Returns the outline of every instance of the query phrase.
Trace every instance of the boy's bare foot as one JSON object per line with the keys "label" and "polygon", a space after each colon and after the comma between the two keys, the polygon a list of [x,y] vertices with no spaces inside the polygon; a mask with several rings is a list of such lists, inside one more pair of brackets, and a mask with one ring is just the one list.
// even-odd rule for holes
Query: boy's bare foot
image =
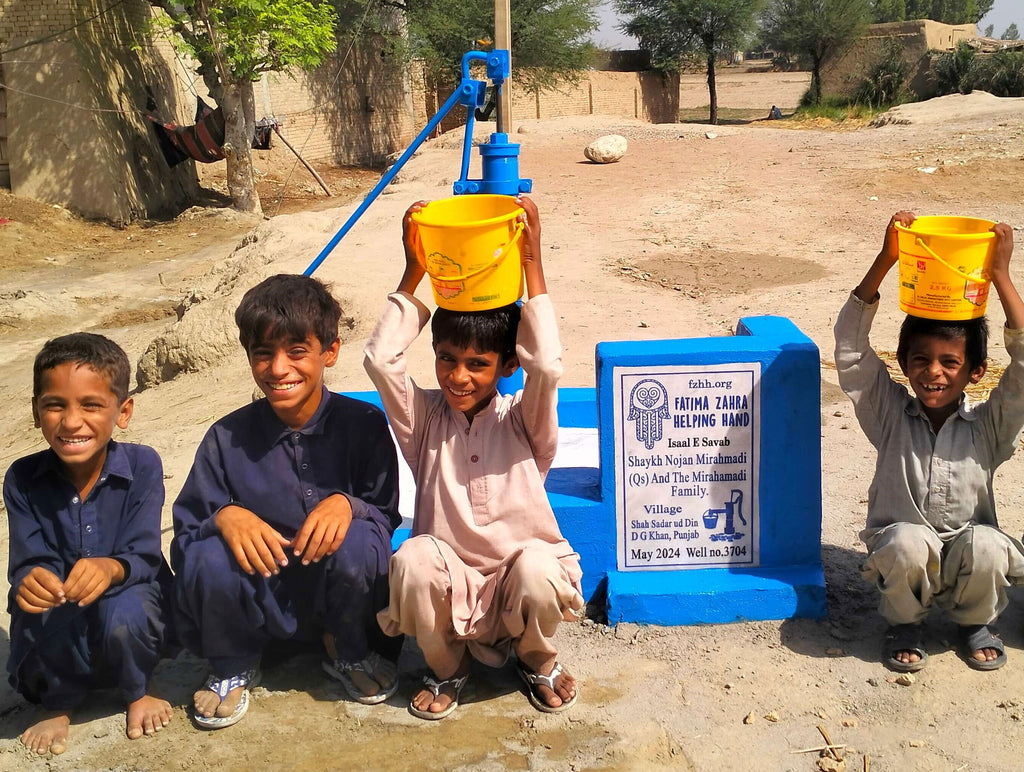
{"label": "boy's bare foot", "polygon": [[372,671],[368,672],[353,669],[348,672],[349,677],[357,689],[366,696],[375,696],[380,693],[390,691],[397,681],[398,675],[397,665],[381,657],[374,659]]}
{"label": "boy's bare foot", "polygon": [[883,648],[883,660],[890,669],[899,672],[915,672],[921,670],[927,662],[928,656],[924,647],[922,626],[913,622],[889,626],[886,633]]}
{"label": "boy's bare foot", "polygon": [[20,738],[23,745],[30,750],[40,755],[44,755],[49,752],[57,756],[65,751],[70,725],[70,715],[66,712],[48,712],[44,718],[24,731]]}
{"label": "boy's bare foot", "polygon": [[373,704],[387,699],[397,689],[398,677],[397,664],[386,659],[375,652],[370,652],[360,663],[344,663],[339,661],[334,636],[329,633],[324,633],[322,640],[329,661],[324,662],[324,670],[330,675],[343,683],[352,698],[367,704]]}
{"label": "boy's bare foot", "polygon": [[[535,670],[531,670],[528,663],[523,662],[521,670],[529,688],[536,698],[549,708],[558,709],[576,698],[576,679],[555,660],[551,659]],[[548,683],[553,677],[552,686]],[[530,678],[531,673],[535,678]]]}
{"label": "boy's bare foot", "polygon": [[906,664],[913,664],[921,661],[921,657],[916,651],[910,650],[899,650],[892,652],[892,657],[897,661]]}
{"label": "boy's bare foot", "polygon": [[172,709],[168,701],[149,695],[144,695],[143,697],[130,703],[127,708],[126,734],[129,739],[137,739],[142,736],[154,734],[169,724],[172,716]]}
{"label": "boy's bare foot", "polygon": [[210,718],[215,716],[221,718],[230,716],[238,706],[246,687],[240,686],[229,691],[222,701],[217,693],[209,689],[204,688],[197,691],[193,694],[195,712],[203,717]]}
{"label": "boy's bare foot", "polygon": [[995,629],[985,625],[970,625],[958,627],[961,649],[961,655],[970,668],[977,670],[987,671],[999,669],[1005,663],[1007,659],[1002,641]]}
{"label": "boy's bare foot", "polygon": [[453,702],[457,701],[470,671],[471,659],[467,654],[460,663],[457,671],[446,679],[440,679],[432,674],[431,678],[439,687],[437,694],[424,682],[423,686],[414,694],[410,702],[410,707],[416,711],[433,715],[446,714]]}

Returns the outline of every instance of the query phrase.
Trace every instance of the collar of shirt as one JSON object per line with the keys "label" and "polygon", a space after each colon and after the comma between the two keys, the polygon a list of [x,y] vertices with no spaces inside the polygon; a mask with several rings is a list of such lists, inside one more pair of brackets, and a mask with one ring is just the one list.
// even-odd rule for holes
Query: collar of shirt
{"label": "collar of shirt", "polygon": [[[107,455],[97,483],[102,483],[111,475],[119,477],[129,481],[133,479],[131,465],[126,452],[120,444],[111,439],[107,446]],[[58,455],[50,448],[44,458],[44,462],[38,465],[32,477],[37,478],[51,474],[56,475],[62,479],[67,481],[67,476]]]}
{"label": "collar of shirt", "polygon": [[[957,410],[958,417],[968,421],[973,421],[977,419],[975,408],[968,395],[965,393],[961,395],[961,400]],[[905,408],[906,415],[925,417],[920,401],[914,396],[907,404]]]}
{"label": "collar of shirt", "polygon": [[322,384],[320,405],[306,424],[301,429],[292,429],[283,423],[270,406],[268,401],[264,398],[257,403],[257,409],[263,414],[255,424],[262,428],[263,438],[267,446],[271,447],[297,433],[305,435],[318,435],[324,433],[324,425],[331,409],[331,392]]}

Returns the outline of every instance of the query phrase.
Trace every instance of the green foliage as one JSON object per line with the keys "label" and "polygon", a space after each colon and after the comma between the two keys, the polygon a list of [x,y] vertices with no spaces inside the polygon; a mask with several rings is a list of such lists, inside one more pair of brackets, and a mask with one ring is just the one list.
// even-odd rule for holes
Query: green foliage
{"label": "green foliage", "polygon": [[906,6],[907,0],[875,0],[873,7],[873,20],[877,23],[881,23],[897,21],[901,21],[906,19]]}
{"label": "green foliage", "polygon": [[954,93],[969,94],[973,89],[977,74],[976,50],[962,40],[953,51],[947,52],[939,56],[934,65],[934,73],[937,84],[937,90],[940,95]]}
{"label": "green foliage", "polygon": [[240,81],[256,81],[264,71],[279,71],[293,66],[308,69],[315,68],[336,45],[334,30],[336,15],[332,5],[300,0],[152,0],[153,4],[163,8],[171,18],[173,27],[198,61]]}
{"label": "green foliage", "polygon": [[990,24],[985,27],[983,34],[986,37],[991,37],[994,33],[994,24]]}
{"label": "green foliage", "polygon": [[743,49],[750,40],[763,0],[615,0],[615,6],[624,22],[622,29],[639,40],[641,48],[650,51],[653,65],[667,71],[678,70],[682,57],[699,53],[703,55],[706,63],[709,98],[709,122],[715,124],[718,120],[717,93],[715,74],[715,59]]}
{"label": "green foliage", "polygon": [[922,19],[928,19],[949,24],[977,24],[991,9],[995,0],[874,0],[873,14],[875,22],[887,22]]}
{"label": "green foliage", "polygon": [[999,38],[1002,40],[1006,40],[1015,41],[1020,39],[1020,35],[1016,23],[1011,23]]}
{"label": "green foliage", "polygon": [[906,83],[910,72],[910,65],[905,61],[903,47],[899,41],[891,39],[886,42],[881,59],[871,69],[856,91],[854,98],[855,103],[875,108],[888,107],[906,101],[909,94]]}
{"label": "green foliage", "polygon": [[939,94],[970,93],[973,89],[982,90],[1001,97],[1024,97],[1024,51],[1000,51],[987,55],[977,54],[973,48],[961,42],[955,50],[939,56],[934,68]]}
{"label": "green foliage", "polygon": [[[511,0],[512,56],[517,86],[533,91],[544,89],[563,81],[571,81],[588,65],[592,49],[588,35],[597,28],[596,8],[599,0]],[[435,83],[453,86],[459,82],[462,55],[471,50],[492,50],[494,29],[494,0],[407,0],[406,7],[411,52],[424,60],[428,75]]]}
{"label": "green foliage", "polygon": [[1013,51],[1003,50],[979,59],[975,88],[986,91],[1000,97],[1024,97],[1024,51]]}
{"label": "green foliage", "polygon": [[776,50],[796,55],[809,62],[812,70],[811,100],[814,105],[821,101],[821,68],[831,58],[837,55],[862,35],[870,22],[872,9],[869,0],[770,0],[763,21],[764,38]]}
{"label": "green foliage", "polygon": [[[823,97],[819,104],[805,103],[803,99],[792,117],[795,120],[806,120],[818,118],[823,118],[836,122],[843,122],[849,120],[868,120],[881,111],[880,109],[857,103],[844,98],[830,97]],[[807,99],[807,92],[803,97]]]}
{"label": "green foliage", "polygon": [[747,0],[616,0],[615,7],[624,21],[623,31],[639,40],[641,48],[650,51],[654,65],[661,69],[672,71],[678,69],[680,57],[688,53],[699,53],[705,56],[725,55],[745,46],[754,27],[762,2]]}

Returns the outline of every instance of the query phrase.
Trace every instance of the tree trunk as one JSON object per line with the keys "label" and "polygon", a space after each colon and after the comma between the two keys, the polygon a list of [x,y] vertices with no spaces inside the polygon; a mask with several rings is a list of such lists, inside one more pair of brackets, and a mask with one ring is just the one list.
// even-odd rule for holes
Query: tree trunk
{"label": "tree trunk", "polygon": [[820,58],[815,57],[812,64],[812,78],[810,86],[812,104],[816,106],[820,104],[822,95],[821,76],[821,72],[822,62]]}
{"label": "tree trunk", "polygon": [[712,125],[717,125],[718,119],[717,96],[715,69],[715,55],[713,47],[707,48],[707,80],[709,95],[709,123]]}
{"label": "tree trunk", "polygon": [[225,121],[225,141],[224,148],[227,164],[227,182],[233,208],[239,211],[262,214],[261,204],[255,185],[251,152],[251,144],[255,129],[255,101],[251,81],[232,78],[223,83],[223,98],[222,105]]}

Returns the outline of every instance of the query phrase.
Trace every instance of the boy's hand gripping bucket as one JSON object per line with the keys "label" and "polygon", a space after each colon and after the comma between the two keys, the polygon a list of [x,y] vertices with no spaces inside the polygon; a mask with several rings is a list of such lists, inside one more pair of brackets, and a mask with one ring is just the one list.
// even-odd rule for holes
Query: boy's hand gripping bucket
{"label": "boy's hand gripping bucket", "polygon": [[512,196],[473,194],[432,201],[410,216],[417,226],[419,241],[418,257],[430,279],[437,306],[456,311],[479,311],[493,309],[516,302],[523,295],[523,273],[521,263],[521,238],[524,224],[517,219],[523,211]]}
{"label": "boy's hand gripping bucket", "polygon": [[899,306],[906,314],[931,319],[965,320],[984,316],[990,287],[990,267],[994,246],[993,221],[975,218],[943,216],[924,216],[918,218],[908,227],[896,222],[899,253]]}

